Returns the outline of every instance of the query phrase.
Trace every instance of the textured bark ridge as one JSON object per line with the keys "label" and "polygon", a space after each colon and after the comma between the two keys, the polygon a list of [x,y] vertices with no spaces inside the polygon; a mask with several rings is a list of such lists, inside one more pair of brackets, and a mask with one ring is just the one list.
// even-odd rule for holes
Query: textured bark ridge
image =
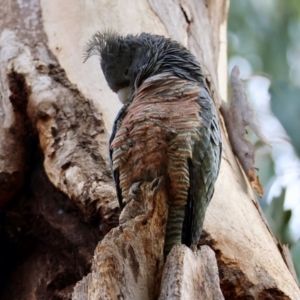
{"label": "textured bark ridge", "polygon": [[[0,206],[3,206],[8,203],[24,184],[24,176],[25,168],[24,161],[26,158],[25,149],[30,143],[28,136],[30,129],[28,125],[28,120],[26,116],[26,110],[28,95],[23,76],[14,72],[10,72],[7,76],[7,80],[8,84],[6,88],[11,92],[8,99],[11,105],[10,109],[6,111],[7,115],[6,121],[3,115],[1,117],[1,123],[4,125],[1,129],[1,142],[0,155],[1,159],[0,166]],[[2,105],[2,109],[5,109],[4,105]],[[4,124],[7,123],[7,128]]]}
{"label": "textured bark ridge", "polygon": [[[0,204],[0,295],[1,299],[70,299],[73,287],[89,270],[93,253],[98,241],[114,226],[118,224],[119,210],[107,160],[107,135],[102,118],[93,105],[67,78],[65,73],[47,47],[47,40],[42,28],[41,12],[38,1],[1,1],[0,42]],[[27,22],[31,17],[34,22]]]}
{"label": "textured bark ridge", "polygon": [[232,90],[232,98],[229,106],[224,102],[222,103],[221,108],[222,115],[227,129],[229,140],[231,144],[233,152],[237,157],[243,169],[249,180],[252,187],[256,189],[261,198],[263,195],[263,188],[256,173],[255,164],[255,150],[253,145],[245,139],[246,130],[246,126],[249,126],[259,140],[267,144],[268,142],[261,132],[260,127],[255,118],[254,113],[248,102],[242,81],[239,77],[240,73],[239,69],[236,65],[231,72],[230,79]]}
{"label": "textured bark ridge", "polygon": [[206,299],[223,300],[224,298],[220,286],[218,268],[215,257],[215,253],[207,246],[201,247],[201,250],[193,251],[182,245],[175,245],[167,259],[164,269],[163,274],[161,294],[160,295],[159,300],[173,299],[196,299]]}
{"label": "textured bark ridge", "polygon": [[215,102],[220,104],[227,84],[226,51],[226,24],[228,1],[143,0],[123,1],[92,1],[40,0],[0,0],[0,248],[0,299],[72,299],[95,299],[121,299],[230,299],[300,299],[299,289],[278,250],[277,244],[265,223],[251,189],[232,152],[223,126],[223,152],[220,175],[216,185],[216,191],[206,215],[201,245],[207,244],[215,253],[206,246],[191,251],[183,246],[175,247],[168,257],[164,269],[162,250],[167,207],[164,192],[160,190],[153,194],[153,185],[144,185],[141,190],[141,201],[131,201],[121,216],[121,224],[118,228],[119,210],[107,160],[107,142],[111,125],[120,105],[105,83],[96,57],[82,65],[82,50],[87,40],[95,31],[110,27],[122,33],[150,32],[172,37],[186,45],[198,58],[201,63]]}
{"label": "textured bark ridge", "polygon": [[121,214],[120,221],[122,224],[108,233],[98,246],[95,251],[94,261],[91,273],[79,283],[76,285],[72,299],[80,300],[87,299],[157,299],[160,288],[161,275],[164,262],[163,253],[166,219],[167,221],[167,195],[164,190],[159,190],[159,181],[151,183],[143,183],[136,192],[136,199],[128,203]]}

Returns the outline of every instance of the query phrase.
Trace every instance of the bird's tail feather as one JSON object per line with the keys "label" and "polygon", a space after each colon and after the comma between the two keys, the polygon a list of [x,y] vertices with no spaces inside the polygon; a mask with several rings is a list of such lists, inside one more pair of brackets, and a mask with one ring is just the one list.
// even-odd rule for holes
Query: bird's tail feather
{"label": "bird's tail feather", "polygon": [[181,244],[182,242],[182,229],[183,223],[185,216],[185,205],[183,206],[169,206],[168,220],[167,222],[166,229],[166,233],[164,250],[164,254],[165,258],[169,253],[174,245],[177,244]]}

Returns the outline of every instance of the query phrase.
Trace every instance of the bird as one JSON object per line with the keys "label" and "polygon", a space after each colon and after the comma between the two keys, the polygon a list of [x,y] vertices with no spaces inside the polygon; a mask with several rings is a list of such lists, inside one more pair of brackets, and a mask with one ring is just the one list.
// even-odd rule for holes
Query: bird
{"label": "bird", "polygon": [[164,178],[164,186],[167,192],[168,202],[168,212],[164,248],[164,253],[166,257],[175,244],[184,244],[189,247],[193,245],[197,246],[201,234],[206,211],[214,192],[214,187],[219,173],[222,148],[221,134],[216,109],[208,88],[201,66],[194,55],[179,42],[163,36],[146,33],[122,35],[109,30],[95,33],[88,43],[85,50],[85,60],[94,55],[98,55],[104,76],[110,89],[117,94],[123,106],[115,119],[109,143],[109,156],[118,199],[121,209],[131,200],[130,191],[131,187],[140,182],[151,182],[160,177]]}

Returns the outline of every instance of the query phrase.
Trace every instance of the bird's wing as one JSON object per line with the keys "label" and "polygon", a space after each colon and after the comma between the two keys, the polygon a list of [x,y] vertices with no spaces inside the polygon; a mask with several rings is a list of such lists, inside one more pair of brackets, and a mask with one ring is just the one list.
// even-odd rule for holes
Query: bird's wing
{"label": "bird's wing", "polygon": [[116,117],[114,123],[111,136],[110,135],[109,146],[109,152],[110,166],[113,176],[115,182],[116,190],[117,195],[120,207],[122,209],[124,205],[123,204],[122,190],[120,186],[120,181],[119,177],[120,175],[119,170],[118,168],[114,170],[113,167],[113,159],[112,161],[113,155],[113,151],[111,147],[111,145],[121,125],[122,121],[126,115],[126,112],[128,105],[124,105],[119,112]]}
{"label": "bird's wing", "polygon": [[206,209],[214,193],[214,184],[219,173],[222,147],[221,136],[216,113],[214,105],[209,93],[205,87],[203,87],[200,92],[197,102],[199,105],[199,113],[202,123],[198,128],[199,136],[195,142],[192,155],[192,159],[188,162],[189,166],[190,186],[183,229],[183,242],[187,245],[198,243],[201,233]]}

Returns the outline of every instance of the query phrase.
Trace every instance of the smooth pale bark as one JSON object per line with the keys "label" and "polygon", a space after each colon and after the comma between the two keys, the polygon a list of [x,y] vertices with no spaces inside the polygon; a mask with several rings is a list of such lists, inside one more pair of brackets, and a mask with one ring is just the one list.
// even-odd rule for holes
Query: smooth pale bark
{"label": "smooth pale bark", "polygon": [[[17,283],[21,275],[25,292],[20,291],[17,299],[26,299],[29,294],[38,299],[40,295],[53,295],[70,300],[73,284],[86,273],[96,240],[101,238],[117,222],[118,209],[114,188],[107,161],[107,141],[114,117],[121,106],[116,97],[108,88],[100,69],[98,57],[93,57],[86,63],[82,64],[82,52],[89,37],[97,31],[111,28],[121,33],[138,33],[144,31],[172,37],[186,45],[198,58],[201,64],[216,105],[226,98],[227,71],[226,62],[226,28],[228,0],[161,1],[157,0],[107,1],[51,0],[13,1],[1,0],[0,36],[1,106],[1,121],[0,142],[7,145],[7,149],[1,148],[0,156],[5,158],[0,167],[2,185],[7,187],[9,183],[21,192],[24,187],[23,178],[27,170],[23,157],[30,152],[27,147],[27,131],[16,126],[17,122],[30,122],[33,132],[37,132],[38,143],[43,154],[45,178],[51,180],[51,191],[63,192],[64,203],[74,203],[77,208],[77,216],[64,210],[64,220],[60,219],[60,206],[42,211],[42,216],[47,222],[47,230],[53,233],[51,247],[32,254],[26,265],[26,257],[12,279],[11,286]],[[221,168],[214,196],[206,214],[202,243],[207,244],[214,250],[216,256],[222,293],[226,299],[264,299],[268,297],[282,299],[300,299],[300,293],[297,284],[278,251],[277,244],[264,220],[250,186],[233,154],[220,116],[223,133],[223,150]],[[163,215],[152,214],[147,225],[150,232],[141,230],[133,237],[135,225],[139,224],[141,212],[127,212],[134,218],[111,231],[96,248],[91,273],[76,285],[73,299],[99,299],[103,292],[110,299],[114,299],[114,292],[123,291],[146,298],[159,294],[159,279],[153,279],[154,270],[145,275],[149,265],[157,256],[156,277],[160,279],[163,235],[156,234],[159,227],[163,233]],[[171,253],[163,275],[161,299],[167,299],[165,293],[176,277],[183,279],[177,283],[181,293],[179,299],[188,299],[197,286],[181,289],[184,282],[194,282],[202,265],[208,262],[215,271],[212,254],[205,255],[205,250],[200,249],[201,260],[195,259],[195,267],[190,273],[186,271],[194,257],[181,245],[182,266],[177,264],[177,256]],[[68,263],[59,259],[60,271],[52,271],[50,262],[42,267],[27,267],[41,265],[44,251],[50,251],[50,257],[73,257],[74,269],[66,271]],[[38,181],[31,181],[29,189],[37,189],[35,201],[48,205],[54,198],[46,199],[39,189]],[[57,245],[58,238],[75,251],[71,255]],[[15,196],[15,192],[2,194],[1,204],[9,202]],[[27,104],[18,110],[14,108],[14,99],[23,99]],[[62,284],[58,278],[67,278],[76,273],[72,282]],[[166,275],[167,269],[178,265],[177,273]],[[151,249],[153,257],[146,251],[152,243],[158,243],[158,248]],[[216,299],[211,295],[207,297],[199,292],[198,299]],[[204,270],[203,287],[208,281],[208,274]],[[151,187],[145,188],[142,192],[150,195]],[[136,265],[143,275],[135,276]],[[149,296],[149,289],[154,286],[156,292]],[[37,234],[40,240],[47,244],[48,240]],[[136,284],[143,280],[143,290]],[[149,204],[151,196],[146,196],[144,200]],[[77,263],[83,270],[76,270]],[[156,197],[164,199],[159,192]],[[157,237],[150,243],[150,237]],[[26,277],[32,284],[26,284]]]}

